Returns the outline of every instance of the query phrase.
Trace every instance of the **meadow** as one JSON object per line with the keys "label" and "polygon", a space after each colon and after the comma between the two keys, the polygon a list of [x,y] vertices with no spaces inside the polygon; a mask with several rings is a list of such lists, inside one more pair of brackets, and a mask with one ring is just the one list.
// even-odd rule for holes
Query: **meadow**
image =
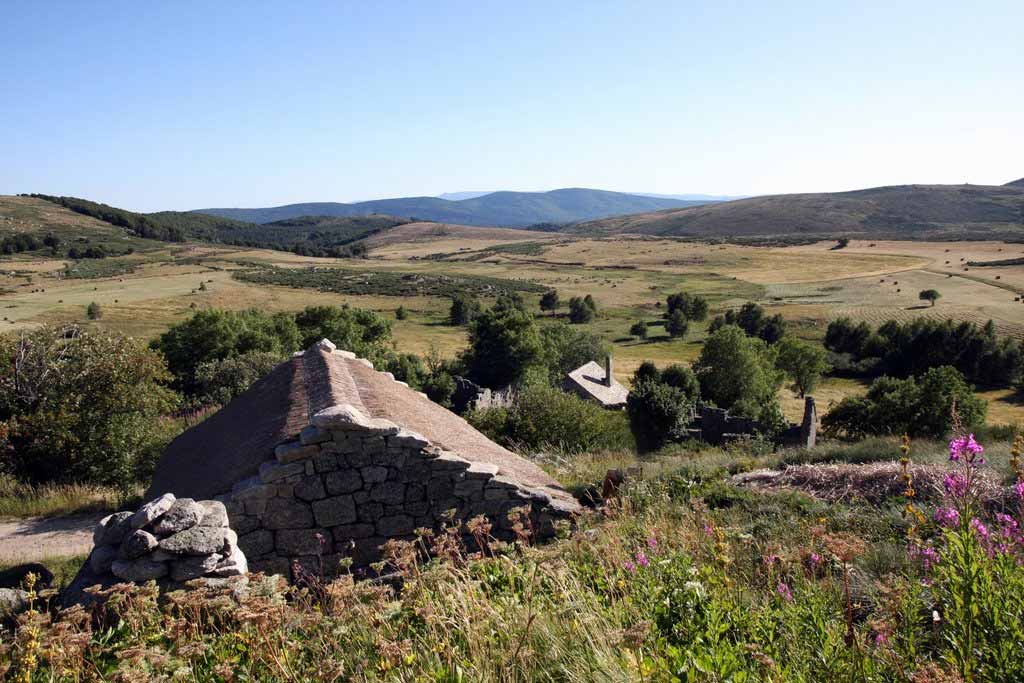
{"label": "meadow", "polygon": [[[487,302],[504,286],[536,302],[544,289],[556,288],[564,305],[570,297],[592,295],[600,313],[588,326],[615,348],[617,378],[625,382],[640,363],[649,359],[660,365],[693,360],[699,354],[707,323],[693,323],[685,339],[670,339],[658,324],[667,295],[682,290],[706,296],[713,314],[752,300],[785,317],[798,336],[819,341],[829,321],[841,315],[876,325],[890,319],[903,321],[919,317],[994,323],[998,333],[1024,339],[1024,264],[976,267],[965,264],[1009,260],[1024,253],[1022,245],[1000,242],[851,241],[840,250],[832,240],[796,246],[755,246],[640,236],[590,238],[532,231],[409,222],[368,238],[368,259],[314,258],[283,252],[198,244],[172,245],[117,236],[112,227],[30,198],[10,198],[0,204],[0,226],[21,231],[56,224],[58,230],[97,232],[104,239],[134,239],[136,254],[78,263],[24,254],[0,260],[0,329],[17,330],[54,322],[86,322],[150,339],[199,308],[257,308],[270,311],[294,310],[310,304],[348,304],[392,315],[401,305],[409,315],[393,324],[396,349],[406,352],[454,355],[465,345],[465,329],[446,325],[450,294],[463,290],[481,294]],[[1024,422],[1024,407],[1013,391],[984,391],[990,402],[990,422]],[[829,377],[817,391],[820,407],[865,389],[860,381]],[[627,330],[637,319],[653,323],[647,340],[631,338]],[[781,399],[787,415],[798,418],[801,402],[786,389]],[[934,307],[917,299],[921,289],[937,289],[943,296]],[[85,307],[95,300],[103,309],[102,319],[86,321]]]}

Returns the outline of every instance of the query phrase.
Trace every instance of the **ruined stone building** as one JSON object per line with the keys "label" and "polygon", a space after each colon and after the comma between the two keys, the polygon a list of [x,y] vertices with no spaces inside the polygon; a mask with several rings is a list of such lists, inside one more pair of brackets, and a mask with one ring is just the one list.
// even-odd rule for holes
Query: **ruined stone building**
{"label": "ruined stone building", "polygon": [[607,355],[603,367],[593,360],[567,374],[562,384],[562,388],[566,391],[577,395],[587,400],[595,402],[608,409],[620,410],[626,406],[629,390],[615,379],[613,373],[613,356]]}
{"label": "ruined stone building", "polygon": [[379,560],[379,548],[388,538],[411,539],[417,527],[437,529],[454,509],[456,520],[487,515],[497,537],[510,537],[509,510],[529,505],[533,527],[539,538],[553,533],[555,521],[569,518],[580,509],[577,501],[536,465],[492,442],[459,417],[364,361],[324,340],[282,364],[218,412],[172,441],[158,464],[147,500],[166,493],[198,500],[215,499],[225,503],[231,525],[252,571],[287,574],[292,560],[309,564],[322,554],[325,567],[337,567],[339,559],[349,556],[357,567]]}

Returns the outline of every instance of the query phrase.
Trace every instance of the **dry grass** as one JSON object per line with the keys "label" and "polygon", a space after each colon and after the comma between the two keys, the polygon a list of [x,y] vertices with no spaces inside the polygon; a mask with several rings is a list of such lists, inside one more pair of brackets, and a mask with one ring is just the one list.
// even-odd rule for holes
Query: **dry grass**
{"label": "dry grass", "polygon": [[53,516],[90,512],[107,512],[116,510],[139,497],[142,493],[141,489],[127,493],[110,487],[77,484],[61,485],[44,485],[36,486],[19,482],[8,476],[0,476],[0,518],[19,518]]}

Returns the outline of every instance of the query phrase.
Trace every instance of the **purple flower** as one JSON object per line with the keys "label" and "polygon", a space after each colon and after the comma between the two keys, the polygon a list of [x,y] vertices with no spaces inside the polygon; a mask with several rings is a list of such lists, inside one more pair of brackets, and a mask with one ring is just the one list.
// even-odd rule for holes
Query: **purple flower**
{"label": "purple flower", "polygon": [[792,592],[789,586],[785,583],[780,581],[777,586],[777,591],[779,595],[784,601],[789,602],[793,602],[793,597]]}
{"label": "purple flower", "polygon": [[961,498],[966,495],[969,483],[966,477],[958,473],[950,473],[944,476],[943,484],[947,493],[954,497]]}
{"label": "purple flower", "polygon": [[888,641],[888,636],[883,632],[876,633],[874,638],[875,644],[880,646],[886,644]]}
{"label": "purple flower", "polygon": [[816,566],[820,565],[822,561],[822,557],[816,552],[812,552],[810,556],[810,561],[812,566]]}
{"label": "purple flower", "polygon": [[656,538],[652,536],[647,541],[647,545],[652,551],[656,551],[658,543]]}
{"label": "purple flower", "polygon": [[638,551],[635,556],[637,564],[641,567],[647,567],[649,563],[648,559],[644,552]]}
{"label": "purple flower", "polygon": [[631,561],[627,560],[623,564],[624,569],[630,572],[636,572],[636,565]]}
{"label": "purple flower", "polygon": [[978,535],[980,539],[986,542],[990,539],[990,532],[983,522],[976,518],[972,518],[970,522],[970,528]]}
{"label": "purple flower", "polygon": [[1013,488],[1018,498],[1024,500],[1024,480],[1016,482]]}
{"label": "purple flower", "polygon": [[940,557],[937,551],[933,548],[929,546],[924,547],[916,546],[911,546],[908,550],[908,556],[913,560],[920,560],[922,567],[925,571],[929,570],[940,561]]}
{"label": "purple flower", "polygon": [[971,464],[984,464],[984,459],[979,457],[984,450],[983,446],[976,442],[973,433],[953,440],[949,443],[950,460],[955,462],[963,459]]}
{"label": "purple flower", "polygon": [[959,513],[954,507],[945,508],[941,507],[935,510],[933,519],[942,526],[952,528],[959,525],[960,517]]}
{"label": "purple flower", "polygon": [[1012,516],[1001,513],[996,513],[996,519],[1000,526],[1002,535],[1007,538],[1013,538],[1016,534],[1018,527],[1018,523]]}

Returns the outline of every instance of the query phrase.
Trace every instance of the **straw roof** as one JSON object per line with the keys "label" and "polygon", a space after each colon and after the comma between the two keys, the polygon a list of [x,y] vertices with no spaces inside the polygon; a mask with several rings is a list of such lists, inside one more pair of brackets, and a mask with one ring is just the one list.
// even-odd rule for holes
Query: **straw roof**
{"label": "straw roof", "polygon": [[421,435],[436,446],[472,462],[498,466],[498,473],[525,487],[539,489],[557,500],[570,502],[573,498],[539,467],[488,439],[463,419],[386,373],[374,370],[372,364],[345,351],[332,351],[334,345],[324,341],[284,362],[211,417],[180,435],[169,445],[158,464],[147,498],[167,492],[198,499],[210,498],[230,491],[234,483],[258,473],[260,464],[273,456],[274,445],[293,437],[310,423],[315,413],[332,406],[349,405],[371,418],[382,418]]}

